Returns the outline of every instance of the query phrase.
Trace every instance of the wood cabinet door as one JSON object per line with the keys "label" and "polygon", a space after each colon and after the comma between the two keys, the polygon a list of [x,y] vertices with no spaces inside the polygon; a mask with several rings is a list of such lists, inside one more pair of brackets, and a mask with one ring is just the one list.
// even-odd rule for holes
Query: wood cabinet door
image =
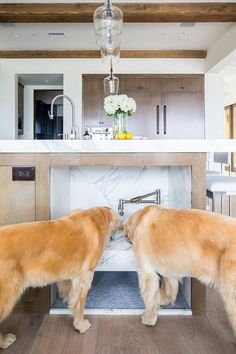
{"label": "wood cabinet door", "polygon": [[133,97],[136,102],[137,108],[136,112],[130,117],[128,119],[128,129],[133,135],[145,137],[149,139],[156,139],[160,138],[161,126],[161,93],[155,92],[157,93],[144,93],[136,92],[129,95]]}
{"label": "wood cabinet door", "polygon": [[8,166],[0,166],[0,226],[25,222],[35,221],[35,181],[12,181],[12,167]]}
{"label": "wood cabinet door", "polygon": [[[12,166],[0,166],[0,226],[35,221],[36,215],[36,188],[35,181],[12,181]],[[40,312],[47,313],[50,302],[49,298],[50,294],[48,286],[43,288],[30,288],[24,293],[15,309],[16,312]]]}
{"label": "wood cabinet door", "polygon": [[102,82],[102,86],[101,101],[101,114],[100,125],[103,127],[112,127],[113,118],[108,116],[106,112],[105,111],[104,106],[104,102],[105,96],[106,98],[104,91],[103,84]]}
{"label": "wood cabinet door", "polygon": [[86,127],[98,126],[101,122],[102,116],[102,95],[103,85],[102,87],[103,80],[102,78],[94,76],[86,76],[84,77],[83,78],[83,126]]}
{"label": "wood cabinet door", "polygon": [[104,98],[105,98],[103,82],[104,78],[95,76],[85,76],[83,79],[83,127],[98,127],[96,126],[104,127],[112,127],[112,118],[108,117],[104,109]]}
{"label": "wood cabinet door", "polygon": [[162,105],[163,127],[162,133],[164,138],[169,139],[204,139],[204,119],[202,99],[202,93],[194,92],[173,92],[171,93],[163,93],[162,98]]}

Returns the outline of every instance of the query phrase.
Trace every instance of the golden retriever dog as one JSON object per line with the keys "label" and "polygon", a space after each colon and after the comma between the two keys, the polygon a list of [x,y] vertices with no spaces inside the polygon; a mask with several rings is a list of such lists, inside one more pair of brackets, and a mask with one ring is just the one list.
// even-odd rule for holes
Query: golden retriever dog
{"label": "golden retriever dog", "polygon": [[[0,322],[4,320],[9,314],[25,289],[29,287],[39,287],[58,282],[60,292],[68,301],[73,318],[73,326],[81,333],[86,332],[91,326],[88,320],[84,319],[84,308],[88,291],[91,285],[95,268],[112,233],[119,223],[119,216],[110,209],[105,207],[99,207],[86,210],[73,211],[70,215],[52,221],[41,221],[0,227]],[[0,348],[7,348],[16,340],[16,336],[12,334],[0,334]]]}
{"label": "golden retriever dog", "polygon": [[[218,289],[224,302],[229,319],[236,336],[236,219],[210,212],[191,209],[176,210],[163,208],[158,206],[148,206],[128,218],[124,226],[128,239],[132,242],[138,265],[139,284],[141,293],[145,306],[145,311],[142,317],[143,324],[154,326],[156,324],[158,307],[175,301],[178,292],[179,280],[184,277],[193,277],[205,284],[212,285]],[[159,274],[164,277],[160,287]]]}

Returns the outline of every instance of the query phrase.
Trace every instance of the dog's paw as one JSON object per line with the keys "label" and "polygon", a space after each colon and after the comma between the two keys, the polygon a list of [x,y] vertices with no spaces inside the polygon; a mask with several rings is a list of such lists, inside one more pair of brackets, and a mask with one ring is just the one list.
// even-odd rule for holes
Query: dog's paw
{"label": "dog's paw", "polygon": [[85,319],[81,321],[78,321],[74,320],[74,327],[78,332],[82,334],[83,333],[84,333],[91,327],[91,323],[86,319]]}
{"label": "dog's paw", "polygon": [[1,349],[5,349],[12,345],[16,340],[16,336],[13,334],[9,333],[9,334],[2,335],[2,337],[0,343],[0,347]]}
{"label": "dog's paw", "polygon": [[156,324],[157,318],[157,314],[152,314],[144,312],[142,316],[142,322],[144,325],[153,326]]}

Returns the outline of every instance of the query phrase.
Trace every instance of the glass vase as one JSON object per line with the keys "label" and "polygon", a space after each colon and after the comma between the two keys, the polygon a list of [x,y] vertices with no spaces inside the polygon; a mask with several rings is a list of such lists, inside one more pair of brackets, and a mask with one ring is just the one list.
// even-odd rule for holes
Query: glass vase
{"label": "glass vase", "polygon": [[123,134],[127,133],[128,129],[128,118],[127,114],[123,113],[118,113],[113,116],[113,129],[112,131],[113,135],[113,139],[122,139],[122,134]]}

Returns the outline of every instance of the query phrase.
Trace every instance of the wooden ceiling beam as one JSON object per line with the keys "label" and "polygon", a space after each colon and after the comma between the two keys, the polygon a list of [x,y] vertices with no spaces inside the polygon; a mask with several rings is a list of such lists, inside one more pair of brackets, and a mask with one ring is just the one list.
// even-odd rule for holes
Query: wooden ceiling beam
{"label": "wooden ceiling beam", "polygon": [[[117,3],[116,5],[120,7],[124,15],[124,22],[139,23],[167,22],[236,22],[236,2],[226,3],[217,2],[213,3],[189,3]],[[93,12],[100,5],[97,3],[35,3],[31,4],[21,3],[2,3],[0,6],[0,23],[70,23],[74,22],[81,23],[91,23],[93,20]]]}
{"label": "wooden ceiling beam", "polygon": [[[94,50],[22,50],[16,51],[0,51],[0,58],[16,59],[39,58],[84,58],[86,59],[101,58],[100,51]],[[188,59],[193,58],[197,59],[206,57],[207,53],[205,50],[122,50],[121,53],[121,58],[186,58]]]}

